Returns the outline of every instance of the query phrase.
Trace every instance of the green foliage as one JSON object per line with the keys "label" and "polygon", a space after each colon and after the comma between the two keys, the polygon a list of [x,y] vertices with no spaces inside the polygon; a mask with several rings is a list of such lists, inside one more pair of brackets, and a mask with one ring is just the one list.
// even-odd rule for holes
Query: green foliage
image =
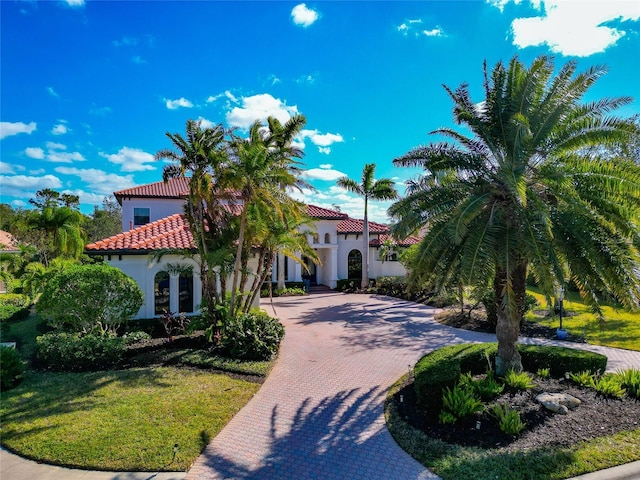
{"label": "green foliage", "polygon": [[637,399],[640,399],[640,369],[633,368],[622,371],[617,372],[622,387],[626,388],[627,395],[631,396]]}
{"label": "green foliage", "polygon": [[15,293],[7,293],[5,294],[0,294],[0,305],[8,305],[20,307],[27,307],[32,303],[27,295]]}
{"label": "green foliage", "polygon": [[23,379],[25,370],[25,367],[16,349],[4,346],[0,346],[0,390],[5,391],[17,386]]}
{"label": "green foliage", "polygon": [[37,305],[37,311],[49,320],[52,326],[59,328],[65,327],[81,333],[97,332],[102,333],[116,331],[120,325],[137,312],[143,304],[143,294],[135,281],[118,269],[105,264],[77,265],[56,274],[49,280]]}
{"label": "green foliage", "polygon": [[233,358],[252,360],[267,360],[273,357],[277,352],[281,341],[284,335],[284,328],[278,320],[261,311],[254,310],[248,313],[241,314],[230,320],[223,333],[221,345],[229,354]]}
{"label": "green foliage", "polygon": [[532,380],[531,376],[526,372],[522,372],[518,373],[512,370],[509,370],[503,380],[506,385],[517,390],[526,390],[534,388],[536,385]]}
{"label": "green foliage", "polygon": [[340,292],[350,292],[358,290],[360,287],[360,279],[339,279],[337,281],[336,290]]}
{"label": "green foliage", "polygon": [[147,332],[141,331],[133,331],[125,333],[122,337],[124,340],[126,345],[130,345],[141,342],[146,340],[150,340],[152,337]]}
{"label": "green foliage", "polygon": [[579,372],[569,372],[568,377],[572,381],[578,385],[583,387],[594,388],[595,384],[596,378],[595,374],[588,370],[584,370]]}
{"label": "green foliage", "polygon": [[482,402],[476,395],[472,388],[465,387],[464,385],[455,385],[453,388],[445,387],[442,396],[442,408],[458,419],[461,419],[472,414],[483,410],[484,406]]}
{"label": "green foliage", "polygon": [[488,371],[485,377],[476,379],[475,380],[470,373],[462,374],[459,380],[459,384],[472,389],[475,394],[484,401],[490,400],[496,397],[502,393],[504,389],[504,385],[496,381],[492,371]]}
{"label": "green foliage", "polygon": [[104,370],[116,366],[120,361],[124,352],[125,342],[124,338],[107,335],[98,335],[90,334],[82,336],[77,333],[66,333],[62,332],[45,334],[36,338],[36,359],[39,366],[46,369],[56,371],[83,371]]}
{"label": "green foliage", "polygon": [[31,302],[28,296],[23,294],[8,293],[6,294],[0,294],[0,322],[20,320],[29,317]]}
{"label": "green foliage", "polygon": [[502,432],[508,435],[519,435],[524,430],[525,426],[521,419],[519,414],[516,410],[512,409],[505,403],[497,403],[489,407],[489,412],[498,422],[499,427]]}
{"label": "green foliage", "polygon": [[164,310],[163,314],[160,317],[161,324],[162,324],[166,334],[169,339],[176,335],[181,335],[185,333],[189,325],[190,321],[189,317],[187,317],[185,313],[181,313],[176,316],[174,313],[167,310]]}
{"label": "green foliage", "polygon": [[540,368],[536,371],[536,375],[542,378],[549,378],[550,376],[550,369],[548,368]]}
{"label": "green foliage", "polygon": [[596,379],[594,387],[596,391],[603,395],[616,398],[620,398],[625,397],[626,391],[622,384],[620,377],[614,374],[606,374]]}
{"label": "green foliage", "polygon": [[457,420],[457,417],[447,410],[441,410],[439,414],[439,421],[441,424],[448,425],[454,424]]}
{"label": "green foliage", "polygon": [[527,371],[534,372],[541,368],[548,368],[552,377],[557,378],[563,378],[567,372],[574,372],[586,370],[597,371],[605,371],[607,363],[607,356],[597,353],[563,347],[546,346],[524,345],[518,345],[518,350],[521,355],[523,368]]}

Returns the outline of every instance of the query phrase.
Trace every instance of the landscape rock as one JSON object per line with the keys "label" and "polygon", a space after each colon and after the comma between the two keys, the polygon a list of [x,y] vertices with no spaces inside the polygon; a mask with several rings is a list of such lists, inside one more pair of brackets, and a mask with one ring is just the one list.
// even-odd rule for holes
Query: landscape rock
{"label": "landscape rock", "polygon": [[580,400],[570,395],[561,393],[550,393],[544,392],[536,396],[536,401],[543,405],[547,409],[553,412],[565,415],[567,414],[569,408],[573,409],[582,404]]}

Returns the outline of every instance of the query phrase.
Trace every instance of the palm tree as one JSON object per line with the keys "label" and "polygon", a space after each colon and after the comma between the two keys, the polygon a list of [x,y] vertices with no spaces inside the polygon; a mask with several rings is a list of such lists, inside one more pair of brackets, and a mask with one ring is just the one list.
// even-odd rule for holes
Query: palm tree
{"label": "palm tree", "polygon": [[[257,120],[251,127],[247,138],[234,136],[229,146],[231,161],[229,168],[222,173],[221,182],[236,192],[241,207],[238,238],[231,292],[230,317],[233,317],[236,307],[237,288],[244,286],[240,280],[243,257],[247,255],[251,245],[246,236],[250,208],[262,208],[273,211],[278,218],[284,218],[283,206],[293,202],[287,191],[288,188],[296,187],[301,188],[301,180],[297,177],[296,161],[289,143],[304,124],[304,117],[299,116],[287,123],[294,126],[287,140],[272,131],[265,132],[261,123]],[[271,119],[269,125],[275,124]]]}
{"label": "palm tree", "polygon": [[454,121],[468,128],[471,137],[450,128],[441,128],[433,132],[452,139],[416,148],[393,162],[400,166],[421,166],[427,174],[444,174],[438,187],[417,189],[392,206],[389,213],[399,221],[394,231],[406,234],[429,224],[415,262],[421,270],[433,274],[441,287],[461,273],[466,284],[480,290],[493,289],[497,319],[496,332],[499,346],[496,361],[496,372],[503,376],[509,369],[522,370],[522,363],[516,347],[525,301],[526,276],[531,275],[549,299],[554,295],[554,286],[565,286],[570,278],[597,313],[602,295],[615,298],[629,308],[637,308],[640,296],[640,167],[629,160],[600,157],[587,147],[619,143],[635,132],[634,122],[609,115],[611,111],[632,101],[624,97],[580,103],[586,92],[605,71],[599,66],[577,74],[575,61],[565,64],[554,77],[553,60],[541,55],[527,68],[515,56],[507,66],[500,61],[489,74],[485,63],[485,100],[481,103],[472,102],[466,83],[454,91],[445,87],[454,104]]}
{"label": "palm tree", "polygon": [[215,315],[215,306],[224,301],[224,288],[218,289],[218,283],[224,286],[226,275],[225,267],[231,254],[232,232],[230,225],[230,211],[223,206],[233,198],[233,194],[218,181],[228,163],[226,148],[226,129],[221,125],[216,125],[210,128],[202,128],[201,122],[188,120],[186,124],[186,138],[177,133],[165,133],[173,145],[174,149],[162,149],[156,153],[155,159],[168,159],[174,162],[164,167],[163,178],[165,182],[172,178],[183,177],[189,179],[189,193],[185,208],[185,212],[196,246],[205,303],[211,324],[216,328],[218,318]]}
{"label": "palm tree", "polygon": [[391,179],[386,178],[375,180],[374,177],[376,165],[372,163],[364,166],[360,183],[346,176],[341,177],[337,181],[338,186],[358,195],[364,198],[363,244],[362,267],[362,280],[361,287],[365,288],[369,286],[369,237],[368,204],[369,200],[392,200],[397,198],[398,194]]}
{"label": "palm tree", "polygon": [[78,259],[83,252],[86,241],[86,235],[81,226],[83,219],[83,215],[78,211],[68,207],[58,207],[54,205],[50,206],[46,206],[39,212],[35,211],[31,213],[29,220],[30,225],[43,232],[42,238],[44,244],[41,250],[45,265],[53,258],[60,256],[72,259]]}

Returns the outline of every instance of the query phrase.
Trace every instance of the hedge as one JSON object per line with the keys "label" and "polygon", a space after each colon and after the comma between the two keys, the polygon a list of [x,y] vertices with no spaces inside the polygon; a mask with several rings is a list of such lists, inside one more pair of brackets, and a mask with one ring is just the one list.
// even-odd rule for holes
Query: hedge
{"label": "hedge", "polygon": [[[484,343],[482,344],[462,344],[441,348],[426,355],[417,362],[414,368],[414,388],[416,392],[418,404],[424,408],[440,408],[442,393],[445,387],[453,388],[462,373],[470,372],[474,375],[485,373],[488,367],[494,368],[497,349],[497,343]],[[561,378],[568,372],[577,372],[587,370],[605,372],[608,357],[596,353],[564,347],[525,345],[518,345],[518,349],[522,357],[523,368],[527,371],[534,372],[541,368],[549,368],[551,375],[557,378]],[[487,355],[491,366],[487,361]]]}

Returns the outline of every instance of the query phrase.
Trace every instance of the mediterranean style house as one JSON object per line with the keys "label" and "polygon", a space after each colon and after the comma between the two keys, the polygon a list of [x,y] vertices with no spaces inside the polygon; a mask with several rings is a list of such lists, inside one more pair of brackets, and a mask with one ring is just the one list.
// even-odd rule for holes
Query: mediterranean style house
{"label": "mediterranean style house", "polygon": [[[169,254],[156,261],[151,258],[155,251],[166,249],[195,249],[192,236],[186,219],[182,212],[188,193],[188,178],[175,178],[166,182],[159,182],[114,192],[115,197],[122,207],[122,233],[87,245],[85,253],[102,256],[106,262],[120,269],[136,281],[144,293],[145,302],[135,318],[150,318],[162,314],[165,309],[175,312],[194,313],[202,299],[199,269],[195,261],[180,255]],[[307,212],[314,221],[307,233],[309,244],[317,251],[321,264],[307,263],[308,272],[298,263],[288,258],[284,262],[285,280],[291,282],[309,281],[310,285],[323,285],[335,289],[338,279],[361,279],[362,271],[361,267],[363,244],[363,220],[355,219],[341,212],[307,204]],[[388,252],[385,258],[380,258],[380,246],[389,237],[389,227],[375,222],[369,222],[370,236],[369,277],[406,275],[406,271],[398,260],[398,251]],[[418,243],[418,237],[410,237],[396,244],[396,250]],[[277,280],[277,262],[274,262],[273,282]]]}

